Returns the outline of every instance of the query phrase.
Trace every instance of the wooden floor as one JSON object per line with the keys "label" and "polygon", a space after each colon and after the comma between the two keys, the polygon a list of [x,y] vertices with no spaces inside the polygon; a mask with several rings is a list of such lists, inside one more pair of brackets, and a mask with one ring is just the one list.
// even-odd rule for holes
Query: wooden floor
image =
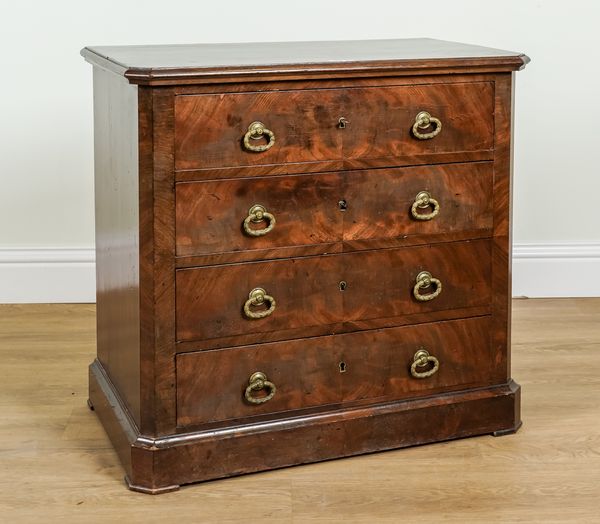
{"label": "wooden floor", "polygon": [[87,369],[95,348],[93,305],[0,305],[0,522],[88,523],[179,522],[371,522],[488,522],[600,522],[600,299],[564,299],[560,300],[515,300],[513,322],[513,375],[523,387],[523,428],[515,435],[498,438],[487,436],[299,467],[186,487],[177,492],[154,497],[125,490],[121,466],[94,414],[86,407]]}

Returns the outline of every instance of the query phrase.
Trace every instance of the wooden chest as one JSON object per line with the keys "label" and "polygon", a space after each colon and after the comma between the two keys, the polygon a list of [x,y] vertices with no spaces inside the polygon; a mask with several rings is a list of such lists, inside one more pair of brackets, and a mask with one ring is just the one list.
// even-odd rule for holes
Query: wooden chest
{"label": "wooden chest", "polygon": [[122,460],[130,489],[151,493],[165,492],[192,482],[473,435],[513,433],[520,426],[519,387],[510,376],[510,279],[511,135],[513,75],[529,61],[523,54],[428,39],[407,40],[85,48],[81,53],[94,67],[98,354],[90,369],[90,400]]}

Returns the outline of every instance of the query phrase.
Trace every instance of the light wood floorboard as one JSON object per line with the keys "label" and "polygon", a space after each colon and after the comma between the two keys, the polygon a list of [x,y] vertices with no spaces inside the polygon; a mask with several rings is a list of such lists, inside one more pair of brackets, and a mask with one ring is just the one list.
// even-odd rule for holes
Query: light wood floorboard
{"label": "light wood floorboard", "polygon": [[123,484],[123,472],[97,418],[87,407],[87,367],[95,352],[94,305],[0,305],[0,522],[89,523],[251,522],[255,523],[346,522],[462,523],[467,522],[600,522],[600,299],[515,300],[513,314],[513,376],[523,386],[522,403],[524,426],[518,434],[499,438],[485,436],[193,485],[174,493],[153,497],[128,491]]}

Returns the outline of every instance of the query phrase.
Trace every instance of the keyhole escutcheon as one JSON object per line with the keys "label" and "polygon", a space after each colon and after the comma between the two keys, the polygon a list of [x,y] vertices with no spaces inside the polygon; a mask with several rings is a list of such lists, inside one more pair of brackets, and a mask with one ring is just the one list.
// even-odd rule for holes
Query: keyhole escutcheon
{"label": "keyhole escutcheon", "polygon": [[345,117],[340,117],[338,121],[338,127],[341,129],[345,129],[350,123]]}

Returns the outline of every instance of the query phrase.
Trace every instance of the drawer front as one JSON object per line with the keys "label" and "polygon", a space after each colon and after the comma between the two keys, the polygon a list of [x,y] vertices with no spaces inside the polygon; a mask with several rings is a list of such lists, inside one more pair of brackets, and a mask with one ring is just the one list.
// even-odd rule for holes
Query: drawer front
{"label": "drawer front", "polygon": [[[491,245],[489,239],[405,248],[322,256],[176,270],[176,305],[177,337],[179,341],[217,338],[331,324],[346,321],[397,317],[410,314],[490,305]],[[434,279],[427,287],[423,279],[417,284],[417,277],[424,271],[429,271]],[[263,295],[250,292],[260,288],[264,290]]]}
{"label": "drawer front", "polygon": [[[341,136],[336,127],[339,116],[338,101],[339,94],[334,90],[305,90],[299,91],[197,95],[177,96],[175,102],[175,169],[214,168],[337,160],[341,158]],[[251,151],[244,146],[244,138],[252,122],[262,122],[266,128],[273,133],[274,144],[267,151]],[[248,142],[251,147],[268,145],[267,135],[263,134],[262,138],[249,138]]]}
{"label": "drawer front", "polygon": [[[358,171],[350,172],[180,183],[176,185],[176,243],[178,256],[212,254],[245,251],[254,252],[254,257],[259,258],[270,249],[328,244],[342,241],[404,239],[414,235],[444,234],[488,230],[492,228],[492,199],[493,165],[488,162]],[[273,217],[260,219],[249,211],[258,204]],[[429,206],[424,198],[424,193],[430,196]]]}
{"label": "drawer front", "polygon": [[[395,159],[408,157],[418,164],[418,157],[433,160],[432,155],[493,150],[494,110],[494,91],[492,82],[457,83],[334,89],[316,89],[281,91],[192,95],[177,95],[175,102],[175,166],[177,170],[196,169],[210,169],[295,163],[328,162],[346,160],[378,160],[377,167],[397,164]],[[425,113],[429,114],[429,119],[417,118]],[[256,121],[263,125],[252,127]]]}
{"label": "drawer front", "polygon": [[[350,90],[343,94],[342,105],[350,122],[359,124],[345,130],[349,132],[344,135],[344,157],[350,159],[375,159],[388,158],[390,162],[399,157],[492,150],[494,126],[494,91],[492,82],[463,83],[371,88],[361,88]],[[432,118],[429,126],[412,131],[420,112],[427,112]]]}
{"label": "drawer front", "polygon": [[[176,184],[176,251],[178,256],[189,255],[199,255],[237,251],[268,250],[274,248],[337,242],[341,240],[343,215],[337,205],[340,198],[340,175],[335,174],[272,177],[218,181],[180,183]],[[260,204],[267,214],[261,217],[250,211]]]}
{"label": "drawer front", "polygon": [[491,231],[493,226],[493,164],[489,162],[361,171],[349,172],[346,177],[344,196],[347,206],[343,224],[345,241],[408,238],[412,236],[474,232]]}
{"label": "drawer front", "polygon": [[[177,355],[177,422],[182,426],[249,417],[319,406],[334,406],[342,403],[365,400],[387,400],[407,398],[455,389],[505,382],[505,369],[495,364],[496,356],[491,353],[489,338],[489,316],[470,319],[435,323],[234,348]],[[250,388],[246,400],[246,390],[250,385],[250,376],[259,371],[275,386],[274,396],[263,402],[254,404],[253,399],[265,400],[273,391],[270,385],[253,382],[255,389]],[[417,351],[426,350],[430,359],[413,366]]]}

